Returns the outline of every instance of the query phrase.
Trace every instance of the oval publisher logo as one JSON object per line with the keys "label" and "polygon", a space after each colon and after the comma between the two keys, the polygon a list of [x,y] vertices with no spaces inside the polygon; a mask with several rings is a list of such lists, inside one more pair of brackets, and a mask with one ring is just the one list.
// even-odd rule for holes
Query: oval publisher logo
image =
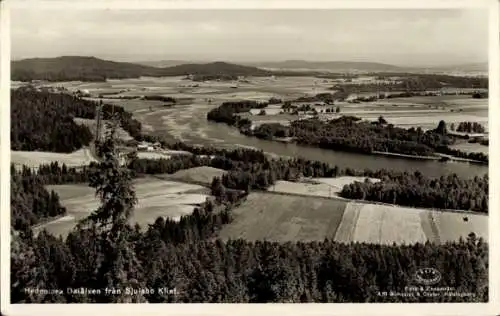
{"label": "oval publisher logo", "polygon": [[415,276],[416,281],[421,284],[428,285],[433,285],[437,283],[441,280],[441,274],[437,269],[433,268],[421,268],[416,271]]}

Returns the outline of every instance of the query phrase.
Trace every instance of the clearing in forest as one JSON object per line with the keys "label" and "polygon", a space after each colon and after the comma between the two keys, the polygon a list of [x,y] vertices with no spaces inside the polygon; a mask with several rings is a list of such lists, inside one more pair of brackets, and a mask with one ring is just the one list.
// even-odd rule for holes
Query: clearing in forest
{"label": "clearing in forest", "polygon": [[[197,185],[178,182],[161,180],[150,177],[133,180],[138,200],[131,223],[137,223],[144,228],[149,224],[154,222],[159,217],[167,217],[178,220],[183,215],[189,214],[194,210],[195,206],[204,202],[209,196],[206,188]],[[47,186],[48,191],[53,190],[60,196],[62,205],[67,208],[67,215],[63,217],[39,226],[34,230],[46,229],[53,234],[66,236],[71,230],[76,225],[77,221],[87,216],[98,207],[100,203],[95,195],[94,189],[82,184],[76,184],[72,185],[53,185]]]}
{"label": "clearing in forest", "polygon": [[192,182],[206,185],[210,186],[214,177],[218,177],[220,178],[227,172],[224,170],[215,168],[207,166],[200,166],[202,167],[197,167],[181,170],[173,174],[169,175],[164,175],[161,177],[169,180],[185,182],[189,183]]}
{"label": "clearing in forest", "polygon": [[20,168],[24,165],[32,168],[36,168],[43,164],[49,164],[57,161],[60,165],[65,164],[69,167],[77,167],[87,165],[91,162],[96,161],[88,148],[84,148],[68,154],[66,153],[44,152],[34,151],[11,151],[11,163]]}

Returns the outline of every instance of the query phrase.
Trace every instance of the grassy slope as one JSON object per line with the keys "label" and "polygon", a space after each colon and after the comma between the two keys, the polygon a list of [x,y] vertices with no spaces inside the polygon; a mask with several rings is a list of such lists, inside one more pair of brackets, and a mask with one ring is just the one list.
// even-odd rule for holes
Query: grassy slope
{"label": "grassy slope", "polygon": [[[131,219],[131,223],[137,223],[145,228],[148,223],[152,223],[160,216],[164,216],[172,218],[178,218],[182,215],[191,213],[194,208],[194,204],[204,203],[209,192],[201,186],[169,181],[160,180],[153,178],[142,178],[134,181],[138,202],[135,209],[134,215]],[[67,208],[68,214],[64,218],[52,221],[37,228],[35,231],[45,228],[52,234],[65,236],[75,225],[78,220],[85,217],[98,207],[99,203],[95,195],[95,191],[87,186],[80,184],[73,185],[55,185],[47,186],[48,189],[56,191],[60,197],[62,205]]]}
{"label": "grassy slope", "polygon": [[221,230],[220,237],[226,239],[244,238],[250,240],[260,240],[264,239],[278,241],[294,241],[298,240],[305,241],[322,240],[326,237],[333,238],[341,221],[346,203],[342,201],[323,199],[318,200],[314,198],[277,195],[262,193],[251,193],[243,204],[234,211],[234,222],[227,225]]}

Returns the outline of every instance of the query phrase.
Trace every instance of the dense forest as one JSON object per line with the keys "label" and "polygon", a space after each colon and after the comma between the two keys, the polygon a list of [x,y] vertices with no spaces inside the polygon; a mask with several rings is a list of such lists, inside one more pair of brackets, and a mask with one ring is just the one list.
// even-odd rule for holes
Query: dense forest
{"label": "dense forest", "polygon": [[[54,93],[39,91],[27,87],[11,90],[11,150],[41,151],[64,152],[69,153],[88,145],[92,140],[92,133],[88,127],[74,123],[73,118],[95,119],[98,103],[86,100],[64,93]],[[141,140],[141,123],[132,118],[132,114],[126,111],[121,106],[102,104],[103,120],[110,120],[113,115],[117,116],[121,126],[134,138]]]}
{"label": "dense forest", "polygon": [[28,89],[20,89],[11,91],[11,148],[14,150],[37,151],[71,152],[89,144],[92,139],[92,133],[87,127],[76,124],[73,120],[74,116],[85,117],[81,109],[88,106],[86,102],[66,94],[55,94],[29,91]]}
{"label": "dense forest", "polygon": [[[429,243],[404,246],[389,246],[365,244],[342,244],[329,240],[307,243],[248,242],[243,240],[211,241],[203,236],[224,223],[223,220],[212,220],[213,216],[197,213],[176,223],[160,218],[144,232],[133,228],[124,229],[125,241],[119,249],[126,249],[125,254],[113,265],[107,264],[116,257],[116,251],[103,252],[104,242],[96,231],[75,231],[64,241],[43,233],[37,236],[14,236],[12,244],[12,303],[63,303],[67,302],[92,303],[133,303],[137,302],[164,303],[255,303],[278,302],[288,303],[395,302],[483,302],[488,300],[488,244],[472,236],[468,239],[439,245]],[[413,281],[415,272],[419,267],[434,267],[442,272],[442,279],[435,287],[450,287],[465,296],[390,296],[389,292],[405,292],[405,287],[418,285]],[[62,289],[60,293],[43,294],[24,292],[23,287],[41,287],[51,289]],[[79,295],[67,293],[66,288],[96,289],[95,294]],[[188,238],[176,244],[179,232]],[[106,288],[115,293],[106,292]]]}
{"label": "dense forest", "polygon": [[[467,239],[439,245],[430,243],[407,245],[340,244],[332,241],[284,243],[236,240],[223,241],[216,238],[219,229],[232,220],[232,209],[246,197],[244,192],[231,190],[215,180],[211,191],[218,199],[208,202],[177,222],[167,219],[158,218],[155,223],[144,228],[130,226],[126,221],[132,213],[136,202],[135,194],[130,182],[132,174],[118,164],[112,142],[105,142],[102,150],[104,161],[96,165],[90,176],[89,184],[96,189],[102,204],[64,240],[42,232],[35,237],[29,230],[16,230],[12,237],[11,274],[11,300],[16,303],[67,302],[186,302],[406,302],[444,302],[485,301],[488,297],[488,244],[471,234]],[[442,272],[442,278],[436,286],[454,287],[455,291],[473,295],[432,297],[416,296],[389,296],[389,292],[403,292],[406,286],[414,286],[414,274],[419,267],[433,267]],[[260,153],[246,156],[244,151],[233,151],[224,158],[237,157],[253,160],[264,169],[273,169],[272,164]],[[87,295],[74,295],[67,288],[95,290]],[[24,291],[26,287],[52,290],[47,293]],[[315,163],[318,172],[328,166]],[[23,200],[22,196],[13,194],[13,199]],[[122,175],[113,181],[108,180],[116,174]],[[246,170],[253,170],[256,166],[248,166]],[[306,163],[297,159],[296,164]],[[227,191],[236,192],[228,196]]]}
{"label": "dense forest", "polygon": [[11,226],[17,230],[27,230],[31,226],[37,224],[44,219],[51,218],[66,214],[66,209],[60,203],[59,198],[55,192],[49,192],[45,189],[43,179],[31,174],[27,168],[21,172],[16,172],[14,168],[11,168]]}
{"label": "dense forest", "polygon": [[425,178],[417,174],[408,174],[404,176],[392,177],[385,177],[382,181],[377,183],[365,182],[357,182],[345,186],[339,195],[347,198],[354,199],[368,200],[417,207],[467,210],[488,213],[488,189],[489,179],[487,175],[483,177],[476,177],[472,179],[460,179],[455,175],[451,175],[434,179]]}

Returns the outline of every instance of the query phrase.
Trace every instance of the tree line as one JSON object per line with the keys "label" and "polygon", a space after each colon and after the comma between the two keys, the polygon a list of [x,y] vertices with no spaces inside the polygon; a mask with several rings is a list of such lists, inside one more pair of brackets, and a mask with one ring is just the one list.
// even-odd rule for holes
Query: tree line
{"label": "tree line", "polygon": [[355,182],[349,185],[345,185],[340,193],[342,197],[353,199],[367,200],[408,206],[413,207],[420,207],[446,209],[467,210],[484,213],[488,213],[488,189],[489,179],[487,175],[470,179],[461,179],[454,175],[432,179],[423,177],[419,174],[408,174],[404,176],[388,176],[383,178],[381,182],[373,183],[369,181],[361,182]]}
{"label": "tree line", "polygon": [[470,122],[467,121],[463,122],[459,122],[458,125],[455,130],[458,132],[478,133],[485,133],[485,129],[483,125],[479,123],[475,122]]}
{"label": "tree line", "polygon": [[400,86],[403,90],[416,91],[436,89],[444,88],[448,87],[468,89],[488,89],[488,83],[489,81],[487,77],[456,76],[441,74],[423,74],[401,73],[394,73],[388,72],[386,73],[373,73],[370,75],[377,76],[382,79],[393,77],[402,77]]}

